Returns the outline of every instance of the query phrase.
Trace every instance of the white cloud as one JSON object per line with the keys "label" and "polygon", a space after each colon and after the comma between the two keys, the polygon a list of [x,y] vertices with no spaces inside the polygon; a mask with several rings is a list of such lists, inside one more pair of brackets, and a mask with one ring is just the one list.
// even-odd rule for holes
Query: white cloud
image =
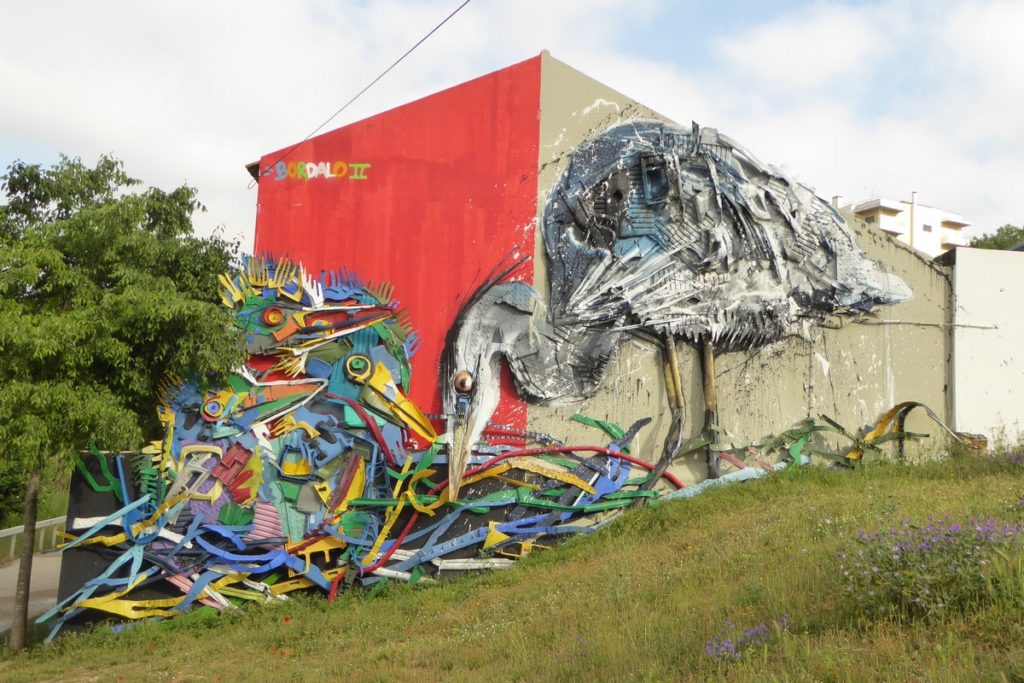
{"label": "white cloud", "polygon": [[717,42],[716,51],[739,76],[759,86],[797,91],[817,88],[829,83],[862,75],[866,65],[882,60],[889,50],[893,20],[889,12],[838,5],[816,5],[782,18],[748,28]]}
{"label": "white cloud", "polygon": [[[551,49],[553,55],[685,125],[691,118],[734,137],[768,163],[784,164],[824,195],[907,194],[916,189],[922,200],[959,212],[986,229],[1023,218],[1016,200],[1023,177],[1024,128],[1017,122],[1024,107],[1024,48],[1015,33],[1024,23],[1024,3],[893,0],[869,5],[810,4],[759,24],[743,21],[744,9],[723,5],[721,19],[682,33],[659,18],[670,6],[651,0],[624,8],[618,0],[505,2],[476,0],[329,126],[329,130]],[[48,149],[91,158],[108,151],[124,159],[130,174],[167,188],[187,181],[197,187],[210,212],[197,221],[204,232],[219,224],[251,241],[256,195],[242,166],[264,154],[299,141],[456,6],[457,1],[345,3],[202,2],[189,0],[172,4],[92,2],[4,3],[0,8],[0,150],[27,155]],[[701,61],[673,61],[640,50],[647,34],[659,31],[706,43]]]}

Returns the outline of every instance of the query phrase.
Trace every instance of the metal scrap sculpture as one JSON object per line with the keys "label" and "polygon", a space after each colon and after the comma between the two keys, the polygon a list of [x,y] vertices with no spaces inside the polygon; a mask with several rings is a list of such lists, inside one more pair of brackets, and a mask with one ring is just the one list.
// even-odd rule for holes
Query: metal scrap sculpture
{"label": "metal scrap sculpture", "polygon": [[[625,332],[640,329],[669,340],[679,337],[723,351],[750,349],[798,333],[803,325],[836,312],[870,310],[873,306],[905,301],[912,293],[901,279],[883,272],[857,245],[844,219],[825,201],[778,169],[762,163],[731,139],[709,128],[685,130],[659,121],[639,121],[617,125],[577,146],[545,207],[541,228],[548,264],[550,301],[527,284],[494,280],[465,308],[450,337],[441,382],[450,425],[452,491],[457,496],[461,471],[498,401],[497,380],[502,358],[509,364],[519,393],[535,401],[553,404],[594,396]],[[680,446],[681,428],[674,447],[666,448],[670,455]]]}

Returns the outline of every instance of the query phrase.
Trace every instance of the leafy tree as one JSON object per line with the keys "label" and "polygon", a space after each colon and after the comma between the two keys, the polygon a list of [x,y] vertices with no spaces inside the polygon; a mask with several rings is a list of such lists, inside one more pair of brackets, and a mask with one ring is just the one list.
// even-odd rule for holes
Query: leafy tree
{"label": "leafy tree", "polygon": [[241,349],[226,310],[220,305],[216,275],[230,268],[238,247],[219,237],[199,238],[193,234],[191,215],[201,207],[192,188],[184,186],[167,193],[155,188],[140,190],[140,182],[126,175],[120,161],[103,155],[93,169],[66,156],[49,169],[16,161],[0,179],[6,203],[0,205],[0,455],[7,479],[16,474],[24,486],[25,549],[22,553],[10,647],[25,647],[28,595],[40,476],[69,469],[90,438],[112,451],[138,447],[144,438],[156,436],[155,402],[160,381],[167,375],[194,376],[199,372],[223,373],[241,360]]}
{"label": "leafy tree", "polygon": [[995,233],[976,237],[971,239],[968,245],[970,247],[988,249],[1010,249],[1015,246],[1024,242],[1024,228],[1018,227],[1011,224],[1006,224],[998,228]]}

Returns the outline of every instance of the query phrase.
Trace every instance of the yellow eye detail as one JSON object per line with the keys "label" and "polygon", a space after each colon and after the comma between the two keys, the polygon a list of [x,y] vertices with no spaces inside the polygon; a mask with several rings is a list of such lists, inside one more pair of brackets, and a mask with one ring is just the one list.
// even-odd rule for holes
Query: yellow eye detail
{"label": "yellow eye detail", "polygon": [[463,394],[468,393],[473,390],[474,382],[472,375],[466,371],[461,371],[453,378],[453,388],[458,392]]}

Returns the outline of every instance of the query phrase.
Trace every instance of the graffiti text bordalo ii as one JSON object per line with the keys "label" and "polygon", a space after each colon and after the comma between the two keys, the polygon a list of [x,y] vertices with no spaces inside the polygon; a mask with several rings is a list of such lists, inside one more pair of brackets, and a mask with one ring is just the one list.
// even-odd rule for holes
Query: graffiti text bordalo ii
{"label": "graffiti text bordalo ii", "polygon": [[303,162],[305,161],[289,162],[280,161],[275,164],[264,169],[263,175],[272,177],[276,180],[295,179],[311,180],[316,179],[332,179],[367,180],[366,171],[372,164],[340,161]]}

